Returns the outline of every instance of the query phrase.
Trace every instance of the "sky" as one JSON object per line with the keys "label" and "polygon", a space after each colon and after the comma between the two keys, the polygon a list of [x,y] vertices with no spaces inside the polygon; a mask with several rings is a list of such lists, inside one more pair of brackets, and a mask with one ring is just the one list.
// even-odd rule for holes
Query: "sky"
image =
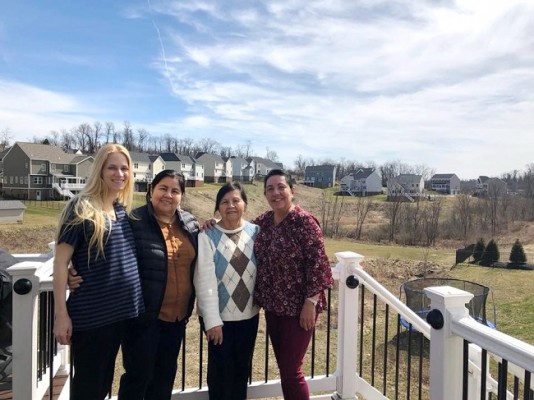
{"label": "sky", "polygon": [[329,160],[381,164],[396,161],[409,165],[424,165],[436,173],[455,173],[462,179],[473,179],[481,175],[498,176],[534,164],[534,0],[284,0],[262,1],[242,0],[117,0],[67,1],[3,0],[0,15],[0,130],[8,130],[12,142],[47,136],[52,130],[70,129],[80,124],[113,121],[118,129],[127,120],[135,130],[143,128],[155,137],[167,134],[197,141],[208,137],[231,148],[250,143],[258,157],[274,150],[286,167],[291,168],[298,156],[317,162]]}

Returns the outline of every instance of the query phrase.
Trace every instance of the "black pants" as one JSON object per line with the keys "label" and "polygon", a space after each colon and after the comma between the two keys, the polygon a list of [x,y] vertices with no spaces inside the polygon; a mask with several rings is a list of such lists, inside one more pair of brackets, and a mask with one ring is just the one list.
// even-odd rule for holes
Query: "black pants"
{"label": "black pants", "polygon": [[185,331],[185,322],[181,321],[173,323],[156,320],[141,324],[134,320],[127,326],[122,345],[124,372],[121,378],[118,399],[123,400],[170,400],[177,369],[177,359]]}
{"label": "black pants", "polygon": [[223,327],[223,342],[219,345],[214,345],[213,342],[209,342],[208,349],[208,368],[207,381],[209,389],[209,400],[241,400],[247,398],[247,391],[248,379],[251,371],[252,359],[258,326],[259,314],[250,319],[239,321],[225,321]]}
{"label": "black pants", "polygon": [[125,321],[116,323],[93,329],[73,332],[71,349],[72,353],[74,372],[72,380],[70,399],[75,400],[96,400],[105,399],[112,386],[115,365],[115,361],[124,331]]}

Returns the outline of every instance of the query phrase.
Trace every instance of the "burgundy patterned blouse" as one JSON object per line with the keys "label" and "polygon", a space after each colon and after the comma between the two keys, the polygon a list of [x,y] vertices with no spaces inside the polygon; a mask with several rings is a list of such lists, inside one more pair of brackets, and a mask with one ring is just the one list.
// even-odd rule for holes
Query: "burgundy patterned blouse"
{"label": "burgundy patterned blouse", "polygon": [[254,248],[257,260],[257,276],[254,297],[255,303],[267,310],[278,315],[291,316],[299,316],[306,298],[320,293],[317,309],[320,313],[326,306],[325,289],[333,284],[331,269],[325,250],[323,236],[318,221],[309,213],[297,205],[284,219],[279,225],[274,225],[274,211],[268,211],[251,221],[260,226],[260,231],[255,241]]}

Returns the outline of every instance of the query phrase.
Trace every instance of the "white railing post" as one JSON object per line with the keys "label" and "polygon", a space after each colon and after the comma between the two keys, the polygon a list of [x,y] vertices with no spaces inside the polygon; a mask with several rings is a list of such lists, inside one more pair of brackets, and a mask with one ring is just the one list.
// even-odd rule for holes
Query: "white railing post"
{"label": "white railing post", "polygon": [[37,332],[38,320],[37,305],[39,293],[39,279],[35,274],[41,264],[40,262],[24,261],[9,267],[8,271],[12,278],[13,286],[13,347],[12,392],[14,400],[24,400],[37,398]]}
{"label": "white railing post", "polygon": [[357,325],[359,309],[358,310],[359,287],[353,273],[359,266],[364,257],[362,255],[348,251],[336,253],[338,261],[333,271],[339,278],[338,326],[337,361],[336,374],[336,392],[332,395],[332,399],[355,399],[357,386],[356,382],[357,374],[356,366],[357,354],[358,335],[355,329]]}
{"label": "white railing post", "polygon": [[469,317],[469,312],[465,305],[473,298],[472,294],[459,289],[447,286],[441,287],[431,287],[423,289],[431,301],[432,310],[429,314],[429,322],[432,327],[430,346],[430,399],[462,399],[463,373],[462,367],[463,355],[463,338],[452,334],[450,320],[454,318]]}

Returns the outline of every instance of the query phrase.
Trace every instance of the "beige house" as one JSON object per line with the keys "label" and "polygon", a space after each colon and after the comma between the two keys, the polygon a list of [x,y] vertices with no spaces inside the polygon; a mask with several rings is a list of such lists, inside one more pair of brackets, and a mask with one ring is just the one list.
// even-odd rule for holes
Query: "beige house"
{"label": "beige house", "polygon": [[86,180],[89,176],[93,162],[93,157],[81,154],[75,154],[65,153],[60,147],[51,145],[20,142],[16,142],[3,157],[3,164],[4,176],[3,191],[4,195],[20,199],[45,200],[52,200],[71,197],[85,186]]}

